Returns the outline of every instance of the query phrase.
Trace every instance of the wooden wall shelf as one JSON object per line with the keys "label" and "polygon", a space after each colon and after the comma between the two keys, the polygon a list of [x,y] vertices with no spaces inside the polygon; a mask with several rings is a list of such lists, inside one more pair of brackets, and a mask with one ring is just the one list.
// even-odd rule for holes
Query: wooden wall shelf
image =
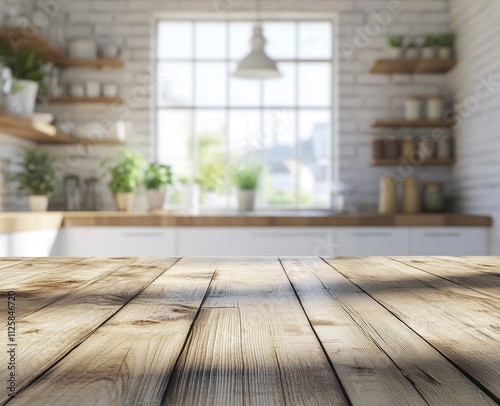
{"label": "wooden wall shelf", "polygon": [[377,120],[372,123],[372,127],[377,128],[416,128],[448,128],[452,127],[457,123],[453,120],[416,120],[412,121],[401,119],[383,119],[381,120]]}
{"label": "wooden wall shelf", "polygon": [[385,59],[383,60],[377,60],[370,70],[370,73],[377,74],[443,74],[448,72],[453,69],[456,64],[456,60],[452,59],[448,60],[397,60]]}
{"label": "wooden wall shelf", "polygon": [[397,166],[402,165],[407,166],[405,165],[424,166],[452,166],[456,163],[454,159],[429,159],[422,162],[412,163],[408,162],[401,158],[393,159],[389,159],[384,158],[380,159],[372,159],[372,166]]}
{"label": "wooden wall shelf", "polygon": [[49,103],[52,104],[123,104],[123,100],[120,98],[110,98],[106,97],[92,98],[83,98],[65,97],[56,98],[50,99]]}
{"label": "wooden wall shelf", "polygon": [[10,28],[0,27],[0,40],[10,44],[16,44],[20,50],[35,50],[39,56],[48,62],[52,62],[57,65],[65,67],[109,68],[120,68],[124,66],[123,61],[116,59],[77,60],[70,59],[66,53],[58,49],[47,40],[40,35],[32,36],[26,36],[22,28]]}
{"label": "wooden wall shelf", "polygon": [[95,140],[72,137],[62,133],[53,125],[38,121],[31,121],[24,118],[8,115],[0,114],[0,131],[12,136],[41,144],[57,144],[64,145],[86,143],[100,145],[119,145],[124,143],[118,140]]}

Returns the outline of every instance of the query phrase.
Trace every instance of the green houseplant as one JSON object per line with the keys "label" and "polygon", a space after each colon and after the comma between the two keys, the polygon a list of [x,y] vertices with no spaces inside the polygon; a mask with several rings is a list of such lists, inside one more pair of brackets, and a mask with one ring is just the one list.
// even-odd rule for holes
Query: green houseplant
{"label": "green houseplant", "polygon": [[414,60],[418,58],[418,48],[416,43],[415,40],[410,40],[410,41],[407,46],[406,53],[406,59],[410,60]]}
{"label": "green houseplant", "polygon": [[440,59],[452,59],[453,49],[455,45],[455,38],[456,38],[455,34],[447,33],[449,34],[444,34],[439,37],[438,39],[439,51],[439,55]]}
{"label": "green houseplant", "polygon": [[388,37],[388,43],[392,58],[395,59],[402,59],[403,40],[403,36],[394,35],[392,35]]}
{"label": "green houseplant", "polygon": [[430,60],[435,58],[435,52],[436,46],[438,41],[436,37],[432,35],[428,35],[430,36],[426,36],[422,45],[422,59],[425,59]]}
{"label": "green houseplant", "polygon": [[36,150],[28,150],[24,152],[18,164],[19,170],[13,175],[12,180],[17,183],[18,190],[28,194],[30,209],[33,211],[47,211],[50,196],[56,191],[56,173],[54,169],[55,158],[49,153],[45,151]]}
{"label": "green houseplant", "polygon": [[6,66],[12,70],[12,75],[15,80],[13,88],[14,94],[19,104],[20,115],[29,115],[33,113],[35,109],[35,104],[39,90],[47,90],[45,79],[51,65],[45,63],[43,59],[38,56],[34,50],[27,50],[16,52],[6,43],[0,43],[0,58]]}
{"label": "green houseplant", "polygon": [[232,177],[234,183],[238,189],[238,206],[240,211],[250,211],[254,210],[256,197],[256,190],[258,186],[259,180],[262,170],[262,166],[257,163],[249,163],[245,164],[242,164],[238,166],[233,170]]}
{"label": "green houseplant", "polygon": [[157,210],[162,209],[167,198],[168,186],[172,184],[172,172],[170,166],[157,163],[151,163],[146,170],[144,183],[148,191],[148,201],[150,210]]}
{"label": "green houseplant", "polygon": [[114,162],[108,158],[103,161],[103,166],[106,167],[111,175],[111,179],[108,185],[115,198],[118,211],[132,211],[136,191],[143,181],[144,177],[144,160],[141,155],[133,151],[126,149],[120,151],[118,160]]}

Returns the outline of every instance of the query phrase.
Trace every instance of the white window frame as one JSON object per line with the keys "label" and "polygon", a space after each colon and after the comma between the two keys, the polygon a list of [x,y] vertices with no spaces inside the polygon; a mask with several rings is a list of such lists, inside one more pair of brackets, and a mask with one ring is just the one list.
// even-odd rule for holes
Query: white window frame
{"label": "white window frame", "polygon": [[[264,21],[328,21],[332,23],[332,62],[333,68],[331,98],[332,103],[331,114],[331,149],[330,153],[331,165],[331,183],[338,183],[340,179],[340,150],[339,127],[339,61],[340,57],[339,50],[339,32],[338,15],[334,13],[304,12],[285,11],[281,12],[267,12],[261,11],[258,18]],[[152,19],[151,50],[151,59],[153,66],[153,71],[157,73],[157,65],[159,60],[157,43],[159,23],[163,21],[221,22],[240,21],[256,21],[256,11],[240,12],[229,11],[225,20],[221,14],[214,12],[168,12],[154,13]],[[150,96],[154,112],[151,117],[152,139],[150,144],[152,149],[151,155],[155,160],[159,160],[158,137],[158,114],[159,110],[156,87]],[[300,211],[304,208],[266,208],[265,211]],[[334,202],[331,198],[329,211],[334,208]],[[287,108],[300,110],[297,105]],[[228,105],[222,108],[228,111]],[[295,193],[300,193],[299,187]]]}

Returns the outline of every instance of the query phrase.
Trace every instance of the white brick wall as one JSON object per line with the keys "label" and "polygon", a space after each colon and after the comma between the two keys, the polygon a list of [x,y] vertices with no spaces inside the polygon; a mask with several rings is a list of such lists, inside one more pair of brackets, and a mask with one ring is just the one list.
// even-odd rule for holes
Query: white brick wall
{"label": "white brick wall", "polygon": [[[500,57],[498,20],[500,19],[500,2],[496,0],[482,0],[473,2],[466,0],[451,0],[450,17],[452,26],[458,35],[458,54],[459,64],[450,77],[455,93],[456,102],[473,108],[463,110],[462,121],[456,132],[458,163],[453,174],[456,187],[456,194],[459,199],[460,208],[467,212],[493,215],[497,224],[493,232],[491,254],[500,255],[500,139],[499,135],[500,123]],[[491,77],[498,85],[494,87],[492,93],[485,91],[480,93],[482,100],[475,99],[478,86],[481,86],[482,80]]]}
{"label": "white brick wall", "polygon": [[[368,74],[370,66],[376,58],[386,57],[385,30],[348,61],[341,51],[338,56],[340,77],[339,84],[340,108],[339,126],[340,138],[340,173],[342,180],[351,185],[347,201],[350,209],[355,210],[362,205],[376,206],[377,199],[378,177],[387,173],[387,169],[370,167],[371,121],[376,118],[401,116],[403,96],[410,94],[427,95],[444,91],[443,77],[413,77],[405,75],[383,76],[373,76]],[[150,38],[152,14],[156,12],[181,11],[214,11],[213,0],[187,0],[179,1],[157,0],[70,0],[51,21],[52,26],[62,26],[68,39],[84,35],[101,42],[111,41],[123,46],[126,66],[123,71],[90,71],[68,70],[64,78],[69,81],[90,77],[111,79],[120,83],[125,97],[131,93],[151,66]],[[371,12],[387,9],[393,0],[262,0],[262,9],[270,11],[303,11],[332,12],[339,14],[339,45],[353,44],[356,28],[363,29],[370,20]],[[448,31],[448,0],[401,0],[402,14],[394,15],[386,32],[418,35]],[[148,157],[151,152],[151,142],[152,137],[149,98],[145,97],[144,102],[130,109],[131,130],[128,144]],[[95,148],[90,159],[82,163],[82,172],[96,173],[101,155],[114,153],[112,148]],[[418,172],[423,178],[449,181],[449,171],[442,169],[419,168]],[[235,5],[234,11],[255,11],[255,1],[220,0],[222,4]],[[109,109],[101,109],[93,113],[95,117],[109,115]],[[86,114],[86,107],[70,107],[81,115]],[[69,152],[64,148],[57,148],[65,161]],[[107,200],[110,207],[109,194]]]}

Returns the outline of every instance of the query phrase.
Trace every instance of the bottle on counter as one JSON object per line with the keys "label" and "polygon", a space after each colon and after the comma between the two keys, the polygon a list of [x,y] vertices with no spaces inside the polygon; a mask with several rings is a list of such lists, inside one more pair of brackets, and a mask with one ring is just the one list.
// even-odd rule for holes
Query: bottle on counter
{"label": "bottle on counter", "polygon": [[397,192],[396,185],[397,187],[396,179],[389,177],[382,177],[380,180],[379,203],[379,214],[393,214],[397,212]]}
{"label": "bottle on counter", "polygon": [[404,138],[404,139],[402,143],[401,152],[401,156],[404,160],[409,161],[413,161],[415,158],[416,150],[415,141],[413,137],[414,136],[409,135]]}
{"label": "bottle on counter", "polygon": [[415,120],[419,120],[421,117],[421,101],[419,97],[411,96],[405,98],[405,119],[411,121]]}
{"label": "bottle on counter", "polygon": [[424,211],[429,212],[440,212],[444,211],[445,207],[444,188],[443,184],[439,182],[432,182],[424,184]]}
{"label": "bottle on counter", "polygon": [[395,159],[399,158],[399,148],[400,144],[399,141],[396,136],[389,136],[385,141],[385,143],[384,158],[391,159]]}
{"label": "bottle on counter", "polygon": [[418,178],[414,177],[409,177],[404,179],[403,204],[403,212],[407,214],[411,214],[418,213],[421,211],[420,197],[419,184]]}

